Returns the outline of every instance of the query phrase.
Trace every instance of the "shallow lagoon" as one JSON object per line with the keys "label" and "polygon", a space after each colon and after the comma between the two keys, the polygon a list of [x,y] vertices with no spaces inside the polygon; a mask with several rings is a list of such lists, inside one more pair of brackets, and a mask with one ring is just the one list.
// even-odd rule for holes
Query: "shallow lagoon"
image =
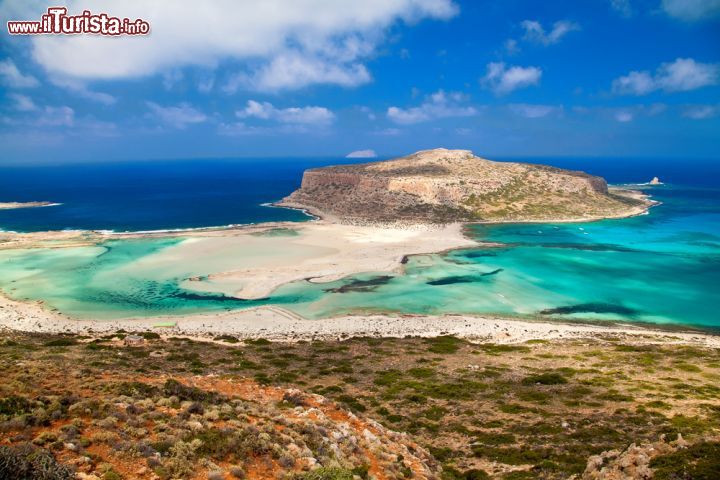
{"label": "shallow lagoon", "polygon": [[84,318],[113,318],[210,312],[276,303],[313,319],[350,312],[387,311],[410,313],[472,313],[511,316],[634,321],[720,327],[716,307],[720,302],[720,192],[715,188],[654,187],[653,196],[664,203],[645,216],[583,224],[516,224],[469,227],[469,234],[481,240],[503,243],[507,246],[455,251],[447,254],[415,256],[407,262],[404,275],[389,275],[373,272],[322,285],[299,281],[283,286],[266,299],[246,301],[228,297],[220,284],[215,292],[205,281],[201,292],[184,279],[218,271],[220,265],[198,259],[180,262],[172,255],[173,246],[193,239],[152,239],[108,242],[98,247],[16,251],[0,251],[0,288],[13,297],[41,300],[67,314]]}
{"label": "shallow lagoon", "polygon": [[[503,243],[507,246],[454,251],[443,255],[414,256],[406,263],[404,275],[387,275],[372,272],[328,284],[297,282],[283,286],[266,299],[242,300],[229,297],[220,284],[216,291],[204,281],[199,289],[185,279],[211,273],[231,263],[244,265],[260,252],[226,252],[220,265],[216,255],[180,260],[172,254],[177,243],[196,240],[179,238],[111,241],[96,247],[15,251],[0,251],[0,288],[13,297],[40,300],[67,314],[83,318],[113,318],[211,312],[268,304],[281,305],[313,319],[350,312],[387,311],[409,313],[472,313],[529,317],[553,317],[594,320],[616,320],[683,324],[720,327],[716,307],[720,302],[720,215],[717,190],[676,187],[660,187],[653,190],[654,197],[664,203],[645,216],[583,224],[539,224],[475,225],[468,228],[469,234],[481,240]],[[284,252],[277,261],[288,261],[304,252]]]}

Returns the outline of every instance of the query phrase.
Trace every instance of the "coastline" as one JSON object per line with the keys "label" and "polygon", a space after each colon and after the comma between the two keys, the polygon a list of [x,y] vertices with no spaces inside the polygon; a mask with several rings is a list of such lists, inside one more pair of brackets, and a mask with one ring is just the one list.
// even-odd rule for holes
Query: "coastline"
{"label": "coastline", "polygon": [[[481,224],[486,225],[498,224],[571,223],[587,223],[605,220],[628,218],[648,214],[650,209],[662,203],[652,199],[650,194],[633,188],[634,184],[625,186],[621,185],[609,185],[610,193],[630,199],[630,200],[642,202],[635,206],[628,206],[627,210],[616,214],[590,215],[579,217],[555,217],[524,219],[490,220],[466,221],[461,223],[465,225]],[[407,228],[411,228],[419,226],[426,227],[440,225],[426,222],[371,222],[342,220],[315,207],[305,205],[283,199],[277,202],[271,203],[274,207],[298,210],[308,215],[334,223],[349,225],[368,225]]]}
{"label": "coastline", "polygon": [[[273,222],[225,227],[210,227],[187,230],[166,230],[146,232],[62,231],[22,233],[0,232],[0,249],[31,248],[58,248],[96,245],[107,240],[178,237],[204,239],[211,246],[244,248],[258,243],[283,242],[279,245],[300,244],[325,250],[320,254],[270,265],[256,265],[208,274],[206,279],[215,282],[213,288],[221,287],[226,295],[244,299],[263,298],[283,284],[305,279],[317,283],[329,282],[363,272],[400,273],[408,256],[440,253],[462,248],[499,245],[471,240],[464,234],[470,223],[431,225],[416,224],[363,226],[338,223],[308,208],[305,213],[316,218],[306,222]],[[67,332],[113,331],[118,329],[153,330],[158,324],[167,322],[177,325],[170,330],[174,335],[208,336],[230,334],[246,337],[264,336],[287,341],[302,339],[365,335],[386,336],[429,336],[445,334],[512,342],[538,338],[563,338],[567,336],[602,335],[617,333],[630,335],[647,334],[666,336],[679,334],[649,325],[609,326],[558,320],[529,320],[517,318],[499,318],[477,315],[446,315],[436,316],[383,314],[347,315],[309,321],[292,312],[273,306],[185,316],[131,318],[118,320],[98,320],[76,319],[48,309],[38,302],[14,301],[0,291],[0,328],[50,333]],[[287,229],[301,232],[300,237],[273,238],[262,235],[276,229]],[[658,202],[647,200],[644,208],[631,211],[626,216],[642,215]],[[547,222],[586,222],[603,219],[554,219]],[[688,338],[714,336],[700,333],[681,333]],[[194,257],[192,246],[181,253],[188,258]],[[191,278],[193,289],[202,288],[198,280]]]}
{"label": "coastline", "polygon": [[292,342],[316,340],[341,340],[353,337],[434,337],[442,335],[452,335],[472,341],[505,344],[522,343],[533,340],[603,339],[618,338],[631,342],[699,345],[712,348],[720,348],[720,335],[686,329],[678,330],[629,323],[602,325],[589,323],[553,321],[537,321],[473,315],[346,315],[310,320],[279,307],[267,306],[217,313],[182,316],[144,317],[102,321],[73,319],[55,311],[48,310],[39,302],[15,301],[0,293],[0,330],[52,334],[104,335],[123,330],[129,332],[155,332],[165,336],[181,336],[210,342],[219,335],[231,335],[241,339],[264,339],[281,342]]}

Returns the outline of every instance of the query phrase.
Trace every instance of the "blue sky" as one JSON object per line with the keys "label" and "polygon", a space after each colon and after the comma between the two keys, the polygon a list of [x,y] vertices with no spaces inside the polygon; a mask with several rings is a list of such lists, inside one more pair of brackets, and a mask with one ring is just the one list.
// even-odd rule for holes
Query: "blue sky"
{"label": "blue sky", "polygon": [[[70,0],[66,4],[71,14],[84,10],[150,21],[152,32],[147,37],[47,36],[10,36],[4,29],[0,49],[0,164],[14,164],[215,157],[342,156],[355,151],[372,151],[382,157],[435,147],[466,148],[489,158],[552,156],[717,158],[720,147],[720,0],[455,1],[451,0],[268,0],[264,2],[220,0],[197,2],[122,0]],[[47,7],[59,3],[28,0],[6,0],[0,4],[2,20],[37,20]]]}

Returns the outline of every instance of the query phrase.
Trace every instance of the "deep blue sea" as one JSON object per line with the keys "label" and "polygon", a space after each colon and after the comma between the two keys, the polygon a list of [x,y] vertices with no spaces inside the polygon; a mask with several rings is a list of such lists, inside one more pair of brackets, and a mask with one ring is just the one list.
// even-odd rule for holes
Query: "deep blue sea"
{"label": "deep blue sea", "polygon": [[324,165],[328,162],[307,159],[297,160],[270,159],[266,160],[208,160],[198,161],[172,161],[9,168],[0,166],[0,201],[46,201],[62,204],[51,207],[0,211],[0,229],[18,231],[82,229],[125,231],[139,231],[220,226],[284,220],[299,221],[308,220],[307,216],[297,211],[267,207],[262,204],[280,199],[298,187],[305,167]]}
{"label": "deep blue sea", "polygon": [[[470,249],[410,258],[403,274],[389,276],[376,271],[326,284],[300,281],[285,285],[265,299],[248,301],[227,297],[220,292],[187,290],[187,278],[210,274],[191,261],[179,266],[172,255],[160,255],[183,239],[114,240],[101,245],[68,249],[0,250],[0,288],[12,297],[45,301],[50,306],[77,317],[106,318],[202,313],[267,304],[281,305],[310,318],[369,311],[434,314],[470,313],[528,318],[554,318],[580,320],[613,320],[688,325],[720,329],[720,187],[719,161],[636,159],[560,159],[521,159],[599,174],[613,184],[642,183],[657,175],[666,185],[643,188],[662,204],[639,217],[578,224],[514,224],[472,226],[468,232],[478,240],[502,243],[503,247]],[[0,168],[0,201],[57,201],[61,206],[0,211],[0,229],[28,231],[72,228],[129,231],[204,227],[278,220],[304,221],[309,218],[300,212],[261,205],[281,198],[299,186],[303,169],[347,161],[339,159],[209,160],[56,167]],[[144,259],[158,267],[139,276]]]}

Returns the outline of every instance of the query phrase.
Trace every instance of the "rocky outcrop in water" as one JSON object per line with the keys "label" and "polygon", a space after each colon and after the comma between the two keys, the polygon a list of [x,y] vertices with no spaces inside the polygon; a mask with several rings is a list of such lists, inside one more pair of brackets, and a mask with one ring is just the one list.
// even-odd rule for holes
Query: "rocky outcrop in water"
{"label": "rocky outcrop in water", "polygon": [[576,220],[623,216],[641,212],[647,205],[643,200],[626,196],[616,191],[610,191],[603,178],[580,172],[533,164],[491,161],[476,156],[469,150],[433,149],[393,160],[306,170],[300,188],[277,205],[306,209],[333,220],[350,223],[385,222],[443,223],[461,221],[533,221]]}
{"label": "rocky outcrop in water", "polygon": [[33,208],[50,206],[57,205],[50,202],[46,202],[0,202],[0,210],[5,209]]}

